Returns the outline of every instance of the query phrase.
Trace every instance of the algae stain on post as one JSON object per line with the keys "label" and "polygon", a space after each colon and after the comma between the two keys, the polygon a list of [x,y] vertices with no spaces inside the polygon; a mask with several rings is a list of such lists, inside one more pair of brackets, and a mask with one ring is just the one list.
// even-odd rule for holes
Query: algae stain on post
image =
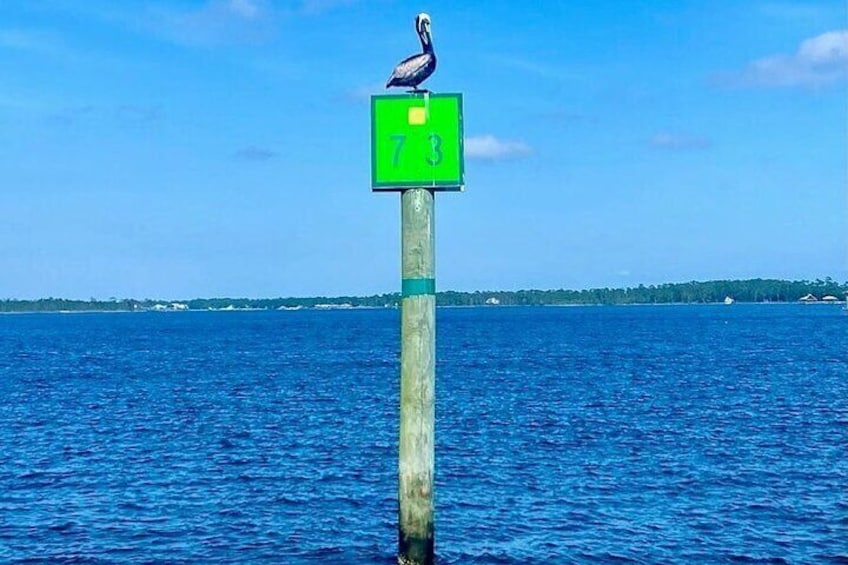
{"label": "algae stain on post", "polygon": [[428,565],[434,562],[434,505],[433,494],[434,474],[435,368],[434,193],[427,189],[410,189],[402,192],[402,234],[401,369],[399,461],[399,549],[398,562],[402,565]]}

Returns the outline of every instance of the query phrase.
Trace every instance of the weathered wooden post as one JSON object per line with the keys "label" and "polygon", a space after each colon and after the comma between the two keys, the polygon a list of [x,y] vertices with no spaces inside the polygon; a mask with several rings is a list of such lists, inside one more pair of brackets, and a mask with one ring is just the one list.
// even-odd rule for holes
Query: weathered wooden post
{"label": "weathered wooden post", "polygon": [[434,511],[433,494],[434,469],[435,387],[435,282],[434,259],[434,193],[426,189],[409,189],[402,193],[402,250],[401,355],[399,470],[399,556],[404,556],[412,563],[431,563],[433,554]]}
{"label": "weathered wooden post", "polygon": [[428,565],[434,562],[435,374],[435,242],[434,209],[435,192],[463,190],[464,183],[462,136],[462,97],[458,94],[409,93],[411,94],[372,97],[372,191],[401,191],[402,246],[400,431],[398,476],[399,488],[398,562],[402,565]]}

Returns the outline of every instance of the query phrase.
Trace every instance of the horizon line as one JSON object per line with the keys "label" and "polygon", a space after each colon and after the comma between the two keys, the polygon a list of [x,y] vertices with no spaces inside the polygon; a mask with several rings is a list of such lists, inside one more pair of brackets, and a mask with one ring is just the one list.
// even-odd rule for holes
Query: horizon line
{"label": "horizon line", "polygon": [[[436,294],[454,293],[465,294],[539,292],[583,292],[600,290],[614,291],[667,286],[672,285],[723,283],[739,283],[759,281],[812,285],[823,284],[835,285],[841,289],[848,289],[848,281],[841,282],[829,276],[824,278],[808,279],[759,278],[691,280],[674,282],[650,283],[640,283],[630,286],[570,288],[523,288],[511,290],[502,289],[498,290],[489,289],[461,290],[450,289],[438,290]],[[48,300],[91,302],[151,302],[155,301],[172,302],[200,300],[287,300],[361,298],[388,297],[401,294],[399,290],[366,294],[325,294],[278,296],[196,296],[192,298],[151,298],[115,297],[103,298],[91,297],[87,299],[49,296],[36,298],[20,298],[8,297],[0,298],[4,302],[32,302]]]}

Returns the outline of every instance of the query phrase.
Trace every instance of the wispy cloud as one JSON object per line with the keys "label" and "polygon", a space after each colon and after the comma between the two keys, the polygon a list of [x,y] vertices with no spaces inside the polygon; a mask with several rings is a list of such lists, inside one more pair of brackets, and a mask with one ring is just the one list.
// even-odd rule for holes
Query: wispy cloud
{"label": "wispy cloud", "polygon": [[50,57],[56,59],[60,59],[66,62],[77,62],[81,57],[80,53],[66,44],[62,37],[52,32],[34,29],[21,29],[8,28],[0,30],[0,51],[11,50],[30,54]]}
{"label": "wispy cloud", "polygon": [[716,84],[723,86],[738,87],[792,87],[815,88],[826,86],[844,80],[848,77],[848,29],[827,32],[802,41],[794,54],[778,54],[755,60],[741,71],[719,74],[713,77]]}
{"label": "wispy cloud", "polygon": [[127,105],[122,105],[117,108],[117,115],[121,120],[129,122],[141,122],[146,123],[161,120],[163,113],[161,106],[145,105],[137,105],[129,104]]}
{"label": "wispy cloud", "polygon": [[336,8],[352,4],[358,0],[301,0],[301,11],[307,14],[320,14]]}
{"label": "wispy cloud", "polygon": [[75,124],[88,117],[93,115],[95,109],[93,105],[82,105],[63,108],[56,112],[47,116],[47,122],[53,125],[67,126]]}
{"label": "wispy cloud", "polygon": [[179,9],[170,5],[162,4],[150,7],[138,23],[140,27],[164,39],[181,44],[195,46],[212,46],[222,44],[260,42],[272,36],[274,19],[272,10],[265,0],[208,0],[204,5],[194,9]]}
{"label": "wispy cloud", "polygon": [[376,83],[369,85],[361,85],[344,92],[344,98],[350,102],[363,103],[369,102],[372,95],[385,93],[385,84]]}
{"label": "wispy cloud", "polygon": [[548,123],[555,124],[566,127],[574,127],[586,125],[592,125],[596,124],[600,121],[596,116],[579,112],[564,110],[551,110],[553,111],[542,112],[537,115],[538,119],[543,120]]}
{"label": "wispy cloud", "polygon": [[760,5],[758,10],[765,16],[772,18],[796,23],[800,20],[813,21],[822,21],[844,13],[844,6],[840,7],[836,3],[832,5],[786,1],[777,1],[773,2],[767,2]]}
{"label": "wispy cloud", "polygon": [[225,8],[231,12],[245,19],[255,19],[260,13],[260,8],[256,0],[230,0],[225,3]]}
{"label": "wispy cloud", "polygon": [[39,57],[51,62],[67,65],[79,65],[84,64],[98,67],[100,71],[105,73],[117,68],[126,69],[126,61],[118,58],[108,50],[97,50],[83,45],[74,41],[72,36],[50,29],[24,28],[0,28],[0,56],[5,51],[15,51],[17,55],[22,55],[28,57]]}
{"label": "wispy cloud", "polygon": [[[317,15],[362,0],[293,0],[284,3],[271,0],[196,0],[192,2],[175,2],[171,0],[146,0],[142,2],[115,3],[104,0],[87,0],[79,3],[58,3],[51,8],[76,17],[93,19],[175,44],[192,47],[213,47],[240,44],[258,44],[273,40],[277,35],[280,23],[283,19]],[[15,49],[55,53],[65,51],[67,46],[54,34],[36,31],[0,28],[0,49]]]}
{"label": "wispy cloud", "polygon": [[471,159],[494,160],[500,160],[526,157],[532,153],[532,149],[529,145],[522,141],[512,140],[501,140],[492,135],[485,135],[466,137],[464,141],[465,156]]}
{"label": "wispy cloud", "polygon": [[278,22],[281,18],[300,15],[316,15],[358,1],[356,0],[302,0],[293,8],[287,9],[279,7],[268,0],[207,0],[204,4],[197,8],[190,9],[173,7],[172,3],[162,3],[150,9],[142,26],[152,32],[167,40],[186,45],[203,46],[238,43],[260,43],[275,37]]}
{"label": "wispy cloud", "polygon": [[267,161],[277,156],[277,153],[267,148],[254,146],[247,146],[249,147],[242,148],[233,153],[233,158],[240,161]]}
{"label": "wispy cloud", "polygon": [[705,137],[671,132],[658,132],[651,137],[648,142],[651,147],[668,150],[695,150],[706,149],[710,147],[711,143],[709,139]]}
{"label": "wispy cloud", "polygon": [[527,74],[533,75],[545,79],[551,79],[555,80],[583,78],[581,74],[570,69],[548,63],[544,61],[528,59],[511,55],[494,55],[488,59],[499,67],[515,70]]}
{"label": "wispy cloud", "polygon": [[4,49],[25,50],[29,51],[36,50],[41,50],[45,42],[43,34],[38,34],[34,32],[18,29],[0,29],[0,49]]}
{"label": "wispy cloud", "polygon": [[71,106],[66,106],[53,111],[46,116],[46,122],[53,125],[64,126],[75,126],[91,120],[114,120],[121,125],[136,124],[144,124],[159,121],[164,115],[161,106],[127,104],[111,107],[97,107],[91,104],[82,104]]}

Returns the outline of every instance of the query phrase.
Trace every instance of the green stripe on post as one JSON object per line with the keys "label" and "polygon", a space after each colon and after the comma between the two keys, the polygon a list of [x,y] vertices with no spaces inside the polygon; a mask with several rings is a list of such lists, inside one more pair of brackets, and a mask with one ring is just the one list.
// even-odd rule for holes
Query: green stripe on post
{"label": "green stripe on post", "polygon": [[435,295],[435,279],[431,278],[410,278],[408,279],[402,279],[402,298],[423,295]]}

